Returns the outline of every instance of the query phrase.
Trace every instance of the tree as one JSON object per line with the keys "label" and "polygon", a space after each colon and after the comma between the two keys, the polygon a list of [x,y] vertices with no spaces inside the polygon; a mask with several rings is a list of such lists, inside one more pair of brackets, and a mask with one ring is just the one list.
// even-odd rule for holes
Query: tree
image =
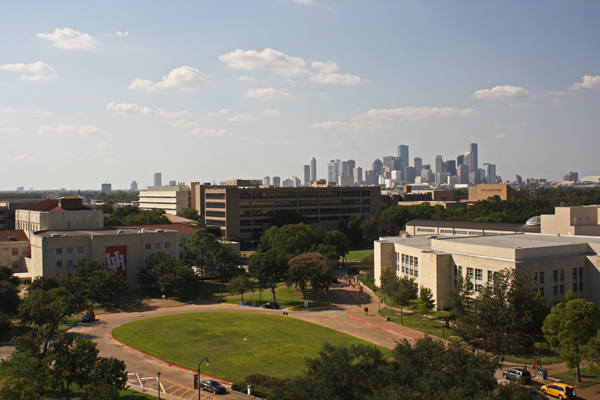
{"label": "tree", "polygon": [[253,283],[249,277],[244,274],[240,274],[240,275],[233,277],[229,282],[228,288],[231,293],[237,294],[241,295],[242,302],[244,302],[243,295],[247,292],[253,289]]}
{"label": "tree", "polygon": [[76,383],[81,386],[83,386],[88,383],[89,377],[95,365],[98,358],[98,351],[95,343],[88,339],[80,338],[75,339],[72,335],[66,334],[58,337],[58,339],[51,344],[50,349],[46,358],[51,367],[50,371],[53,387],[57,388],[62,387],[65,391],[66,398],[69,399],[69,388],[72,383]]}
{"label": "tree", "polygon": [[33,280],[31,284],[27,288],[27,292],[31,293],[36,290],[45,290],[54,289],[60,287],[57,277],[40,276]]}
{"label": "tree", "polygon": [[288,269],[288,264],[285,256],[272,249],[265,252],[255,252],[251,257],[249,261],[249,273],[258,280],[260,287],[271,288],[274,303],[276,300],[275,289],[279,283],[286,280]]}
{"label": "tree", "polygon": [[398,286],[396,290],[392,295],[393,301],[400,306],[401,316],[401,323],[403,326],[403,309],[409,305],[411,301],[417,299],[418,289],[418,285],[413,278],[404,277],[399,279]]}
{"label": "tree", "polygon": [[106,264],[92,258],[84,258],[74,267],[74,271],[66,277],[61,277],[60,282],[71,292],[75,294],[80,294],[86,297],[90,300],[104,306],[115,306],[117,302],[118,297],[129,291],[129,285],[125,277],[115,270],[109,269]]}
{"label": "tree", "polygon": [[451,309],[454,315],[459,318],[464,316],[471,310],[471,306],[474,286],[470,279],[466,279],[460,274],[458,278],[449,294]]}
{"label": "tree", "polygon": [[[49,383],[49,369],[47,364],[41,357],[39,345],[34,353],[22,352],[18,350],[3,360],[0,364],[0,378],[7,377],[19,378],[25,380],[28,386],[38,395],[42,395]],[[20,398],[18,397],[6,397],[0,396],[1,399]]]}
{"label": "tree", "polygon": [[[306,253],[292,258],[289,263],[290,270],[289,274],[301,288],[304,298],[305,292],[305,285],[308,280],[311,284],[315,301],[318,301],[318,294],[320,290],[327,290],[331,284],[332,280],[332,271],[328,260],[323,255],[316,253]],[[288,280],[288,284],[293,281]]]}
{"label": "tree", "polygon": [[350,241],[346,235],[338,231],[328,231],[323,239],[322,243],[325,245],[330,245],[334,247],[337,252],[338,258],[342,258],[349,252],[350,248]]}
{"label": "tree", "polygon": [[184,209],[177,212],[176,215],[181,217],[184,218],[196,221],[200,221],[203,219],[202,218],[199,214],[198,209],[188,208]]}
{"label": "tree", "polygon": [[13,269],[7,266],[0,266],[0,281],[6,281],[12,284],[13,285],[18,286],[20,283],[20,279],[14,275]]}
{"label": "tree", "polygon": [[145,268],[141,270],[137,280],[145,286],[158,285],[162,293],[167,296],[175,296],[181,299],[185,299],[192,296],[198,284],[198,277],[190,267],[177,257],[162,252],[152,253],[147,261]]}
{"label": "tree", "polygon": [[420,311],[427,316],[428,312],[435,308],[435,301],[433,298],[433,294],[430,288],[422,287],[419,292],[418,305]]}
{"label": "tree", "polygon": [[573,299],[566,302],[559,303],[552,308],[549,314],[544,321],[542,329],[546,340],[549,345],[551,350],[557,353],[562,360],[566,362],[569,368],[576,368],[577,372],[577,381],[581,383],[580,368],[580,364],[589,353],[589,346],[594,343],[592,340],[597,334],[600,324],[600,311],[594,304],[583,299]]}
{"label": "tree", "polygon": [[384,302],[387,298],[392,299],[393,295],[397,290],[399,285],[399,278],[392,269],[387,269],[382,272],[380,279],[381,289],[384,295]]}
{"label": "tree", "polygon": [[312,226],[304,223],[298,223],[300,224],[286,225],[280,228],[273,226],[268,229],[262,237],[258,250],[261,252],[265,252],[269,250],[274,250],[283,256],[288,261],[295,256],[303,253],[309,251],[312,245],[318,245],[320,242],[316,231]]}
{"label": "tree", "polygon": [[27,380],[21,377],[8,376],[1,380],[0,381],[0,398],[5,399],[34,400],[41,400],[42,398],[34,389]]}
{"label": "tree", "polygon": [[127,384],[127,375],[124,362],[112,357],[108,358],[100,357],[96,361],[87,379],[87,383],[85,390],[84,400],[115,400],[119,399],[119,391],[126,388]]}
{"label": "tree", "polygon": [[204,272],[205,267],[210,267],[214,265],[214,257],[220,246],[220,244],[217,240],[214,235],[209,232],[205,229],[198,229],[185,242],[184,247],[186,254],[186,260],[190,263],[200,265]]}
{"label": "tree", "polygon": [[56,289],[44,290],[37,290],[31,293],[26,296],[19,308],[19,316],[22,324],[36,327],[44,341],[42,354],[46,353],[50,338],[56,333],[59,323],[66,317],[88,308],[88,303],[84,296],[70,293],[66,288],[61,287]]}

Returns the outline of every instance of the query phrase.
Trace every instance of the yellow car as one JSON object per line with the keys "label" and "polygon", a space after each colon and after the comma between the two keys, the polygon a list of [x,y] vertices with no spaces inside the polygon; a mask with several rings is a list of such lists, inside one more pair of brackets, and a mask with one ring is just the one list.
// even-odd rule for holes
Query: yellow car
{"label": "yellow car", "polygon": [[541,389],[542,393],[557,397],[560,400],[572,399],[576,399],[576,395],[575,386],[568,385],[563,383],[554,383],[542,386]]}

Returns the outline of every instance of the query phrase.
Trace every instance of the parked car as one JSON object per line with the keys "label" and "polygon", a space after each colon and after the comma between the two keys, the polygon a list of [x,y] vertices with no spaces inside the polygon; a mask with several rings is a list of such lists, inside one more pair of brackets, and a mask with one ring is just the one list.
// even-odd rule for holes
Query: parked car
{"label": "parked car", "polygon": [[541,387],[542,393],[549,395],[554,396],[561,400],[572,399],[576,399],[576,395],[575,386],[568,385],[563,383],[552,383],[554,384],[545,385]]}
{"label": "parked car", "polygon": [[505,379],[512,380],[521,383],[526,384],[531,382],[531,375],[529,371],[525,369],[511,369],[503,371],[504,380]]}
{"label": "parked car", "polygon": [[82,317],[81,321],[82,323],[86,323],[93,322],[95,319],[95,315],[93,311],[89,311]]}
{"label": "parked car", "polygon": [[226,393],[226,389],[219,382],[215,380],[205,380],[200,382],[202,390],[211,392],[217,394],[222,394]]}
{"label": "parked car", "polygon": [[280,305],[278,303],[272,302],[266,302],[262,307],[266,309],[280,309]]}

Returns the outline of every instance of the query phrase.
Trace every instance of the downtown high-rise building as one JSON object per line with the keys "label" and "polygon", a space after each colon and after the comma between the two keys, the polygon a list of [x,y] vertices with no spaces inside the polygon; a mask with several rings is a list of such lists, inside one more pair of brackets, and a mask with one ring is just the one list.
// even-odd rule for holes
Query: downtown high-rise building
{"label": "downtown high-rise building", "polygon": [[407,167],[409,163],[409,146],[407,145],[399,145],[397,149],[398,151],[398,155],[401,159],[402,168]]}
{"label": "downtown high-rise building", "polygon": [[477,171],[479,167],[478,166],[478,147],[477,143],[471,143],[469,146],[469,150],[468,154],[469,162],[468,164],[470,171]]}
{"label": "downtown high-rise building", "polygon": [[156,172],[154,175],[154,186],[162,186],[162,175],[160,172]]}
{"label": "downtown high-rise building", "polygon": [[310,185],[310,165],[303,165],[301,171],[301,184],[304,186]]}
{"label": "downtown high-rise building", "polygon": [[310,161],[310,182],[312,183],[317,181],[317,163],[315,157],[312,157]]}

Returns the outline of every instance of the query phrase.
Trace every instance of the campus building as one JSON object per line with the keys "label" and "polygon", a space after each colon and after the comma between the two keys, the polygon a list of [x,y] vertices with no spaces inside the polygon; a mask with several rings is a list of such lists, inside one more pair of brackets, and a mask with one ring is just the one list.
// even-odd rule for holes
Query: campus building
{"label": "campus building", "polygon": [[281,188],[253,185],[251,181],[230,181],[227,186],[204,187],[204,214],[206,226],[215,226],[220,228],[222,237],[234,237],[244,241],[258,240],[271,225],[274,216],[280,212],[295,212],[306,218],[309,223],[326,227],[330,229],[337,229],[341,221],[353,214],[369,215],[379,210],[381,202],[381,191],[379,187],[352,187],[322,186],[291,188]]}
{"label": "campus building", "polygon": [[505,269],[529,272],[534,283],[534,290],[541,293],[551,305],[561,301],[570,289],[576,297],[585,298],[600,307],[600,293],[597,289],[600,284],[600,237],[571,236],[532,234],[507,234],[464,237],[460,236],[410,236],[384,237],[374,242],[375,283],[380,286],[382,271],[392,270],[400,277],[414,278],[419,287],[431,288],[437,309],[446,309],[450,307],[449,294],[459,276],[472,281],[476,293],[482,290],[484,286],[493,282],[494,274]]}
{"label": "campus building", "polygon": [[507,184],[481,184],[469,187],[468,202],[474,202],[482,200],[486,200],[490,197],[499,196],[500,200],[510,201],[514,198],[520,198],[521,196],[518,192]]}

